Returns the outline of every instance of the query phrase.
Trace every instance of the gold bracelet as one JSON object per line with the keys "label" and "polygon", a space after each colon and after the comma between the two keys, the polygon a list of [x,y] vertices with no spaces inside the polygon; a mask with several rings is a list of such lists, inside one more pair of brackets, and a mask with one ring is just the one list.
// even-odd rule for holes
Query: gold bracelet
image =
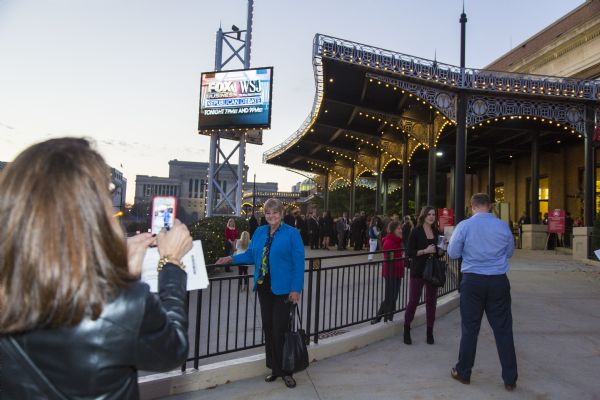
{"label": "gold bracelet", "polygon": [[177,266],[183,270],[185,270],[185,266],[182,262],[178,260],[174,260],[172,256],[166,255],[159,259],[157,270],[158,272],[162,271],[162,270],[167,263],[169,263],[173,264]]}

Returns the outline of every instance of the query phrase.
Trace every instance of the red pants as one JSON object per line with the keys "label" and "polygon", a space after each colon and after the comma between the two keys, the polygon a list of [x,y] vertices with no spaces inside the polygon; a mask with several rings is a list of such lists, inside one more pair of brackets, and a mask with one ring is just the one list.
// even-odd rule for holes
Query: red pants
{"label": "red pants", "polygon": [[404,325],[410,327],[412,322],[423,290],[423,286],[425,286],[425,296],[426,310],[427,328],[433,328],[435,319],[437,296],[437,288],[426,282],[423,278],[411,277],[409,287],[409,300],[405,312],[405,320]]}

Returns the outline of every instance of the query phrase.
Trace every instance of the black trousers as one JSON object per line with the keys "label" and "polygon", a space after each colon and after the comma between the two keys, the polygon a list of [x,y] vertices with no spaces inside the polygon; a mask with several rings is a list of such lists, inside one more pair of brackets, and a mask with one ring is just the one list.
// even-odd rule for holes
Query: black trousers
{"label": "black trousers", "polygon": [[471,373],[475,360],[477,342],[482,318],[484,312],[493,331],[502,369],[502,377],[505,384],[515,384],[518,378],[516,357],[513,336],[511,306],[510,284],[506,275],[483,275],[464,272],[461,284],[460,302],[461,324],[462,337],[460,342],[459,359],[455,369],[463,379],[470,379]]}
{"label": "black trousers", "polygon": [[317,231],[313,231],[310,235],[310,243],[311,249],[319,249],[320,247],[319,236],[319,232]]}
{"label": "black trousers", "polygon": [[337,234],[338,241],[337,244],[338,250],[342,250],[346,249],[346,235],[345,231],[338,231]]}
{"label": "black trousers", "polygon": [[393,320],[393,314],[395,310],[396,303],[399,295],[401,286],[402,278],[398,277],[394,277],[390,276],[385,278],[385,292],[384,299],[380,305],[379,309],[377,313],[378,316],[385,316],[386,319]]}
{"label": "black trousers", "polygon": [[269,288],[263,288],[259,287],[258,291],[265,342],[266,366],[272,370],[272,375],[279,376],[291,375],[291,372],[282,370],[284,335],[289,329],[289,317],[293,303],[288,300],[289,294],[281,295],[274,295]]}

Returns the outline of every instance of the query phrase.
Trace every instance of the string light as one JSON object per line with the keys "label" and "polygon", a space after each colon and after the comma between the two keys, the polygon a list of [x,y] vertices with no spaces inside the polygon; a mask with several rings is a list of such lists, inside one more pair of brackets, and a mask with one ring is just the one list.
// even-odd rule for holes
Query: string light
{"label": "string light", "polygon": [[[527,115],[510,115],[512,116],[491,117],[478,123],[474,125],[470,126],[471,130],[475,130],[485,124],[490,124],[493,122],[499,122],[500,118],[503,122],[508,119],[511,120],[520,120],[527,119],[525,120],[535,121],[541,124],[545,124],[553,126],[560,128],[567,133],[576,134],[578,133],[576,129],[568,124],[550,119]],[[503,128],[500,125],[499,128]]]}

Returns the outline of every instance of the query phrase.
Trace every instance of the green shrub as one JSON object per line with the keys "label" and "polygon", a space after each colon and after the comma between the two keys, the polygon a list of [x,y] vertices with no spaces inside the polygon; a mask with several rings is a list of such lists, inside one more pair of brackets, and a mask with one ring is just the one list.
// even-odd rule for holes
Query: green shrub
{"label": "green shrub", "polygon": [[201,240],[206,264],[214,264],[218,258],[225,255],[225,237],[224,233],[227,222],[230,218],[233,218],[239,233],[249,229],[248,221],[244,218],[238,217],[212,217],[202,219],[188,227],[194,240]]}

